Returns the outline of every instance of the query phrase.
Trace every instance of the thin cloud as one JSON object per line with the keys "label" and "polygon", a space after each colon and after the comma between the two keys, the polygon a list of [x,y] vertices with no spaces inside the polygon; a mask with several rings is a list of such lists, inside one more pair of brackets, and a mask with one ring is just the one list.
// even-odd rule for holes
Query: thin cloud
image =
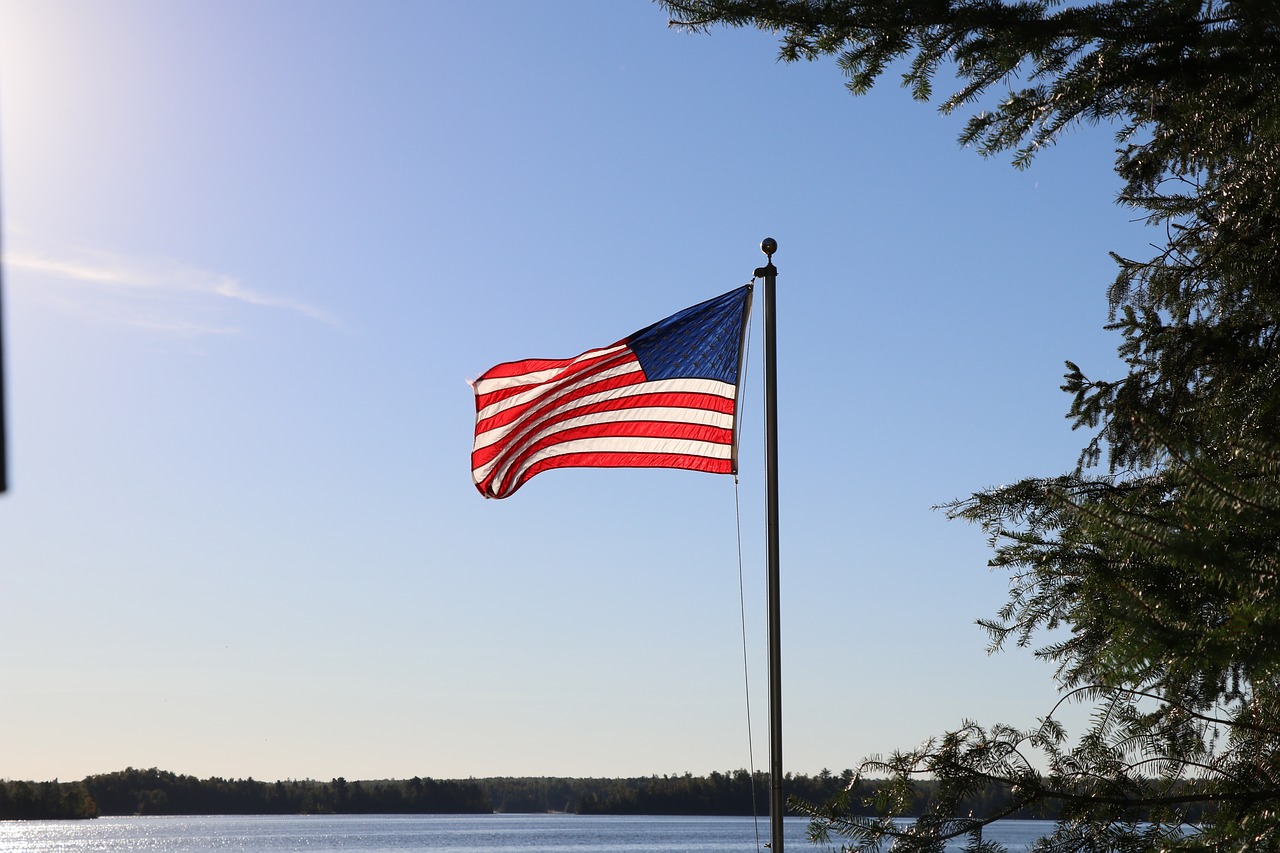
{"label": "thin cloud", "polygon": [[143,318],[123,318],[118,321],[123,324],[177,336],[200,337],[214,335],[238,335],[244,331],[238,327],[214,326],[181,321],[161,320],[151,320]]}
{"label": "thin cloud", "polygon": [[337,321],[329,314],[321,309],[300,301],[258,293],[247,288],[234,279],[226,278],[215,287],[215,293],[228,298],[239,300],[256,306],[279,308],[300,313],[313,319],[333,325],[337,325]]}
{"label": "thin cloud", "polygon": [[[148,306],[137,314],[113,312],[122,322],[141,327],[184,333],[226,334],[238,331],[232,327],[195,322],[185,315],[214,309],[220,304],[233,303],[287,311],[337,327],[339,322],[325,310],[299,300],[267,294],[248,287],[232,276],[175,263],[122,258],[102,253],[86,253],[73,257],[19,250],[6,252],[4,258],[8,267],[49,276],[78,287],[83,296],[94,299],[115,297],[119,300]],[[155,317],[157,302],[165,305],[165,316],[162,320]]]}

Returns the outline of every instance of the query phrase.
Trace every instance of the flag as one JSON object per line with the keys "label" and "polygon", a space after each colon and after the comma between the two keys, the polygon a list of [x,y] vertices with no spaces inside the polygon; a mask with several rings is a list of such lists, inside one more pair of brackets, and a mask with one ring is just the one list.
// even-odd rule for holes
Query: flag
{"label": "flag", "polygon": [[476,425],[471,474],[480,493],[488,498],[506,498],[537,473],[563,467],[647,467],[688,469],[716,473],[736,473],[736,417],[745,328],[753,286],[749,284],[668,317],[613,344],[566,359],[529,359],[496,365],[472,383],[476,398]]}

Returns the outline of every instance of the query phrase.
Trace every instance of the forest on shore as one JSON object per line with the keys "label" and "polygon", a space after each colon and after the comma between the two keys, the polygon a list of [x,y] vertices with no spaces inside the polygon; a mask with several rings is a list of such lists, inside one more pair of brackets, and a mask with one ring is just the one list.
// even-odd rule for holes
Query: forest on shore
{"label": "forest on shore", "polygon": [[[689,815],[748,815],[768,812],[768,775],[740,770],[697,777],[691,774],[625,778],[498,777],[458,780],[413,779],[350,781],[340,777],[328,781],[298,780],[268,782],[251,779],[198,778],[155,769],[128,769],[71,782],[0,781],[0,820],[73,819],[128,815],[418,814],[539,813]],[[786,774],[784,789],[788,797],[820,804],[850,787],[853,771],[835,774],[825,770],[815,775]],[[994,788],[973,798],[974,809],[998,806],[1010,798],[1007,789]],[[872,798],[880,782],[862,779],[854,787],[855,801]],[[926,808],[932,790],[927,784],[920,789],[914,808],[918,814]]]}

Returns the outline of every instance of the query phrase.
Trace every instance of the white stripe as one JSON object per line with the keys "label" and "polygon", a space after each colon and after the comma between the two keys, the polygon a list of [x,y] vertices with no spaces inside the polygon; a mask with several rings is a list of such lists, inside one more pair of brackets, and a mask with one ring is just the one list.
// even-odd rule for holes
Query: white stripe
{"label": "white stripe", "polygon": [[627,349],[625,345],[610,347],[588,351],[556,367],[527,373],[489,379],[481,378],[474,383],[478,393],[483,394],[523,385],[538,384],[553,378],[583,361],[609,355]]}
{"label": "white stripe", "polygon": [[[534,419],[526,418],[517,420],[507,432],[518,433],[506,442],[506,446],[489,462],[473,472],[474,481],[479,482],[489,476],[490,472],[498,469],[494,476],[494,480],[507,480],[510,475],[510,469],[524,451],[547,435],[552,435],[561,430],[559,423],[547,425],[545,416]],[[732,399],[736,393],[736,386],[716,380],[696,379],[675,379],[640,384],[613,390],[590,396],[606,399],[637,395],[648,390],[669,391],[702,391]],[[557,414],[578,408],[583,405],[589,405],[592,400],[585,398],[550,414]],[[705,415],[705,410],[682,407],[666,407],[678,412],[694,411],[699,419]],[[585,414],[583,423],[589,423],[594,416]],[[732,428],[732,418],[728,427]]]}
{"label": "white stripe", "polygon": [[473,476],[476,482],[482,481],[495,466],[515,457],[530,445],[547,437],[582,426],[605,423],[653,421],[702,425],[733,429],[733,414],[702,409],[665,406],[661,407],[645,407],[594,413],[559,421],[521,437],[518,446],[514,445],[474,471]]}
{"label": "white stripe", "polygon": [[715,459],[730,459],[732,455],[732,445],[684,439],[667,439],[644,437],[599,437],[565,442],[548,447],[531,456],[515,471],[495,480],[490,488],[495,492],[501,492],[508,482],[516,482],[532,466],[545,459],[579,452],[596,453],[601,452],[655,454],[674,454]]}
{"label": "white stripe", "polygon": [[[644,382],[586,395],[532,418],[528,413],[508,424],[476,434],[473,452],[503,441],[510,435],[517,433],[504,450],[483,466],[473,471],[474,482],[480,483],[494,466],[511,459],[544,435],[567,427],[556,424],[551,429],[543,426],[545,418],[603,401],[653,393],[703,393],[734,400],[737,386],[717,380],[684,378]],[[588,420],[643,420],[627,413],[635,410],[624,410],[617,413],[618,417],[603,417],[616,414],[609,412],[585,416]],[[662,409],[678,412],[697,412],[699,417],[705,414],[729,418],[728,428],[732,426],[732,417],[702,410],[665,406],[661,407],[646,407],[644,411]],[[705,423],[709,421],[687,419],[692,422]]]}
{"label": "white stripe", "polygon": [[527,390],[490,404],[477,412],[477,424],[482,420],[497,414],[507,409],[537,400],[542,397],[564,392],[568,393],[586,384],[594,383],[608,378],[642,372],[641,366],[635,361],[629,360],[617,366],[597,372],[585,374],[573,374],[561,380],[546,381]]}
{"label": "white stripe", "polygon": [[[698,393],[719,396],[731,400],[736,398],[736,385],[712,379],[682,378],[642,382],[584,395],[553,409],[541,409],[537,422],[548,416],[604,401],[651,393]],[[488,429],[476,434],[473,452],[502,440],[510,433],[528,424],[530,416],[526,413],[506,424]],[[574,386],[566,386],[565,391],[573,390]],[[542,403],[554,403],[554,398]],[[478,415],[477,423],[484,418]],[[566,393],[557,396],[570,396]]]}

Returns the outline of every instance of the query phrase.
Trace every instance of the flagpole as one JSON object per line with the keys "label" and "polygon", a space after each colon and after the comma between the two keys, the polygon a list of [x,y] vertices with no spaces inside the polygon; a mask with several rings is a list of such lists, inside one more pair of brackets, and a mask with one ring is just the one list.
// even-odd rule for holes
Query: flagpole
{"label": "flagpole", "polygon": [[777,241],[768,236],[759,244],[768,257],[766,266],[756,269],[755,276],[763,279],[765,370],[765,433],[766,455],[768,638],[770,731],[770,846],[773,853],[784,853],[783,835],[785,804],[783,788],[779,568],[776,363],[775,305],[776,270],[771,257],[777,250]]}

